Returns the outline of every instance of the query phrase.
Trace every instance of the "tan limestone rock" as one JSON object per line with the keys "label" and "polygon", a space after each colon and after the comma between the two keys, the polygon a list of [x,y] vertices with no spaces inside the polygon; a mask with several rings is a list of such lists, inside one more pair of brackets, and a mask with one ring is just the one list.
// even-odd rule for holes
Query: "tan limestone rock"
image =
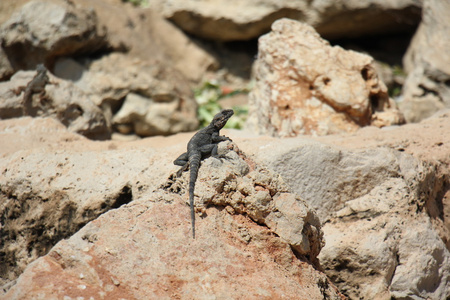
{"label": "tan limestone rock", "polygon": [[259,39],[259,55],[254,67],[256,84],[249,97],[249,128],[256,133],[282,137],[295,136],[300,134],[321,135],[343,132],[352,132],[361,126],[372,124],[380,127],[400,123],[404,120],[395,107],[395,103],[389,99],[386,86],[380,81],[372,64],[373,59],[369,56],[352,51],[347,51],[338,46],[332,47],[316,33],[310,25],[282,18],[272,25],[272,32]]}

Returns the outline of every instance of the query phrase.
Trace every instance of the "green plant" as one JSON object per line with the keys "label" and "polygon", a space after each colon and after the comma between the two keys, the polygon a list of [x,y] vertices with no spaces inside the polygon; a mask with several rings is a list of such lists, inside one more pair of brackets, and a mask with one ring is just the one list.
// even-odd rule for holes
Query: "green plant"
{"label": "green plant", "polygon": [[394,65],[392,68],[393,74],[397,76],[407,77],[406,76],[407,74],[406,73],[402,67],[398,65]]}
{"label": "green plant", "polygon": [[402,91],[402,87],[400,86],[394,86],[393,88],[389,89],[389,96],[395,98],[393,97],[397,97],[401,95]]}
{"label": "green plant", "polygon": [[122,2],[128,2],[134,5],[134,6],[147,7],[149,6],[149,0],[122,0]]}
{"label": "green plant", "polygon": [[[194,90],[194,94],[197,102],[199,104],[198,111],[198,115],[200,123],[200,127],[205,127],[210,123],[213,118],[222,108],[220,101],[226,98],[242,93],[247,94],[249,89],[233,90],[229,90],[220,86],[219,84],[209,81],[207,81],[200,87]],[[248,114],[248,108],[246,104],[241,106],[234,106],[232,107],[235,113],[233,117],[226,124],[225,128],[242,129]]]}

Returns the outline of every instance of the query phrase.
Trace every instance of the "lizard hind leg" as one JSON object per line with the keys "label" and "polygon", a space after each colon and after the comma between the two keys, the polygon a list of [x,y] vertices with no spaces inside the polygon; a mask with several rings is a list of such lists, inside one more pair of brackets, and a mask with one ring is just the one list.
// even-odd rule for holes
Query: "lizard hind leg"
{"label": "lizard hind leg", "polygon": [[182,173],[188,169],[189,167],[189,162],[186,162],[185,165],[182,166],[176,173],[176,177],[181,177]]}
{"label": "lizard hind leg", "polygon": [[181,166],[185,166],[186,162],[187,164],[189,160],[188,153],[186,152],[182,154],[179,157],[173,161],[173,164],[176,165]]}

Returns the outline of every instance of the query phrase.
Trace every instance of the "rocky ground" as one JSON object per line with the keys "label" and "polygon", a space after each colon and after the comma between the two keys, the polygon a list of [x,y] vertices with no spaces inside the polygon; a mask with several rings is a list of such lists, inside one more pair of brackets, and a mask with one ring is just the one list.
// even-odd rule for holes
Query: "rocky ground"
{"label": "rocky ground", "polygon": [[[0,3],[0,299],[213,299],[447,299],[450,295],[450,103],[448,42],[450,5],[441,0],[412,1],[408,0],[336,3],[332,1],[260,1],[257,5],[243,1],[149,1],[150,9],[115,0],[90,1],[28,0]],[[186,189],[189,175],[174,177],[177,168],[171,162],[183,152],[198,123],[198,90],[205,82],[232,96],[221,102],[224,107],[247,104],[249,113],[244,130],[222,130],[234,141],[220,144],[221,159],[207,158],[200,167],[195,194],[197,239],[192,239]],[[30,86],[41,62],[48,70],[44,86]],[[250,93],[233,96],[233,91],[250,86]],[[402,59],[405,73],[397,71]]]}

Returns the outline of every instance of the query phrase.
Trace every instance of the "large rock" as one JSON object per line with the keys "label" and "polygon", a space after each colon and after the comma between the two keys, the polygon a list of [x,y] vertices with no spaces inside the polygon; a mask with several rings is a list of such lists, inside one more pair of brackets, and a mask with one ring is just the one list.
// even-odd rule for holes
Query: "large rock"
{"label": "large rock", "polygon": [[[2,229],[10,239],[5,239],[4,257],[17,256],[10,259],[4,269],[14,270],[10,264],[21,263],[16,271],[25,266],[26,262],[49,251],[53,241],[66,237],[83,224],[103,211],[119,207],[89,223],[68,240],[59,242],[47,255],[30,264],[5,295],[4,299],[57,299],[67,297],[84,297],[131,298],[162,297],[201,298],[207,294],[238,298],[247,297],[301,297],[311,299],[341,299],[341,296],[324,275],[299,258],[315,261],[323,244],[321,226],[316,215],[302,199],[288,192],[280,177],[257,165],[240,152],[221,147],[220,153],[226,156],[222,160],[212,158],[205,160],[200,169],[196,192],[196,208],[202,212],[202,218],[197,217],[197,240],[190,238],[190,217],[186,192],[188,173],[178,178],[171,177],[160,189],[151,184],[163,176],[158,173],[169,168],[170,161],[160,159],[149,150],[112,150],[99,152],[66,150],[57,152],[19,151],[0,160],[2,167],[2,213],[7,221]],[[151,157],[149,164],[141,164],[146,158]],[[16,241],[19,231],[25,233]],[[17,274],[9,273],[9,281]],[[82,174],[93,174],[94,179]],[[50,284],[41,285],[41,279]],[[26,220],[36,220],[32,225]]]}
{"label": "large rock", "polygon": [[[39,149],[42,151],[51,151],[58,148],[62,149],[67,144],[76,141],[82,141],[86,140],[84,137],[78,134],[68,131],[66,127],[57,120],[50,117],[43,118],[39,117],[34,118],[28,117],[23,117],[21,118],[17,118],[2,120],[0,120],[0,139],[3,143],[1,145],[0,157],[5,157],[14,153],[20,150],[29,149]],[[2,141],[9,141],[7,143]]]}
{"label": "large rock", "polygon": [[168,18],[184,30],[190,33],[204,38],[223,41],[248,40],[256,38],[269,31],[272,23],[281,18],[289,18],[305,22],[315,27],[319,33],[327,38],[334,38],[356,37],[371,34],[389,33],[411,31],[420,20],[421,1],[407,0],[337,1],[313,1],[265,0],[256,2],[252,1],[226,1],[222,0],[206,1],[191,0],[185,1],[152,1],[152,5],[162,12]]}
{"label": "large rock", "polygon": [[302,134],[319,135],[354,131],[361,126],[372,124],[380,127],[402,123],[403,118],[396,108],[395,103],[389,98],[386,86],[380,81],[373,65],[373,59],[369,56],[351,51],[347,51],[337,46],[333,47],[319,36],[311,26],[293,20],[283,19],[275,22],[272,27],[272,32],[259,39],[259,54],[254,68],[256,84],[249,97],[249,108],[248,127],[256,133],[284,137]]}
{"label": "large rock", "polygon": [[[144,150],[113,150],[118,147],[112,142],[106,142],[99,151],[97,144],[65,130],[62,126],[51,119],[39,118],[10,120],[0,121],[0,141],[11,139],[11,148],[2,149],[6,155],[0,159],[0,214],[2,218],[2,240],[0,251],[2,262],[0,269],[0,286],[18,277],[29,263],[48,252],[57,242],[72,235],[87,223],[107,211],[127,203],[155,189],[165,174],[170,162],[161,158],[164,154],[148,147]],[[148,167],[152,165],[152,171],[148,172]],[[23,150],[27,144],[30,150]]]}
{"label": "large rock", "polygon": [[51,64],[56,57],[76,55],[93,53],[100,50],[105,50],[108,46],[106,42],[106,31],[104,27],[98,27],[97,17],[95,11],[87,9],[80,9],[71,1],[48,1],[34,0],[24,5],[5,22],[1,25],[0,36],[2,46],[14,70],[34,68],[39,63],[45,62]]}
{"label": "large rock", "polygon": [[[40,93],[32,93],[30,103],[24,103],[24,96],[26,87],[33,79],[37,73],[36,71],[19,71],[8,82],[0,82],[0,119],[15,118],[27,115],[44,117],[51,116],[58,120],[72,131],[83,135],[92,139],[102,140],[110,138],[111,134],[105,116],[101,110],[92,102],[90,97],[70,82],[58,78],[47,72],[50,81],[45,85],[44,91]],[[24,109],[25,106],[30,108]]]}
{"label": "large rock", "polygon": [[[62,59],[57,62],[55,68],[55,75],[70,80],[92,98],[96,105],[103,108],[106,114],[110,117],[110,121],[119,132],[126,134],[133,132],[141,136],[167,135],[183,131],[193,131],[199,126],[196,117],[197,104],[187,81],[180,72],[157,61],[151,62],[133,58],[127,55],[118,53],[113,53],[94,60],[84,60],[78,61],[71,59]],[[112,119],[112,113],[117,113]]]}
{"label": "large rock", "polygon": [[[450,128],[448,111],[436,117],[432,122],[388,130],[370,128],[349,136],[331,136],[320,140],[358,148],[369,148],[365,150],[349,150],[311,140],[291,139],[283,141],[268,139],[241,143],[241,148],[250,153],[255,153],[255,160],[266,165],[281,175],[290,187],[316,210],[322,221],[326,244],[318,257],[327,275],[331,277],[343,293],[353,299],[388,299],[392,297],[412,299],[445,299],[450,296],[450,224],[448,220],[450,203],[449,183],[450,139],[446,133]],[[411,154],[418,154],[421,160],[403,152],[411,147]]]}
{"label": "large rock", "polygon": [[171,22],[163,17],[161,13],[153,10],[154,7],[153,2],[150,8],[140,8],[127,4],[120,0],[104,0],[100,1],[78,0],[77,4],[84,8],[94,9],[98,17],[99,26],[108,28],[108,43],[115,49],[120,49],[125,50],[130,56],[144,60],[157,61],[160,65],[162,62],[165,66],[175,68],[187,78],[192,81],[196,82],[200,81],[207,70],[217,68],[217,62],[215,58],[201,47]]}
{"label": "large rock", "polygon": [[[38,63],[46,62],[51,65],[56,57],[87,56],[107,52],[112,50],[126,52],[132,57],[163,62],[167,66],[174,67],[190,80],[197,83],[207,70],[217,67],[216,59],[200,47],[178,28],[159,13],[149,9],[138,8],[125,4],[119,0],[105,0],[99,1],[79,0],[70,5],[68,1],[56,0],[37,1],[21,0],[19,1],[1,1],[0,6],[0,24],[4,23],[0,37],[4,37],[5,44],[0,50],[0,79],[7,78],[20,69],[26,68],[31,69]],[[25,26],[29,26],[29,30],[22,32],[18,29]],[[21,27],[13,27],[18,23]],[[57,31],[57,27],[64,30]]]}
{"label": "large rock", "polygon": [[108,213],[86,226],[71,238],[56,245],[49,254],[31,264],[5,296],[11,299],[39,299],[82,298],[135,299],[160,298],[200,299],[213,297],[228,298],[267,298],[341,299],[336,290],[323,274],[315,270],[312,266],[297,259],[287,243],[272,235],[269,231],[241,216],[233,216],[214,207],[209,209],[207,220],[215,225],[198,222],[201,239],[192,240],[187,231],[189,220],[187,206],[175,196],[164,198],[171,202],[159,201],[154,198],[136,201],[131,204]]}
{"label": "large rock", "polygon": [[[279,176],[256,164],[244,154],[234,145],[228,145],[233,151],[219,147],[219,155],[224,155],[224,160],[211,159],[207,160],[202,164],[203,168],[199,172],[195,191],[201,196],[196,206],[204,209],[211,205],[223,207],[233,214],[242,214],[248,216],[258,224],[264,224],[281,238],[289,243],[298,254],[305,256],[314,262],[323,245],[321,227],[320,223],[314,211],[310,210],[305,202],[294,194],[290,193],[283,181]],[[182,178],[167,182],[163,187],[167,190],[174,191],[180,194],[186,194],[190,176],[189,172],[185,172]]]}
{"label": "large rock", "polygon": [[[309,274],[310,266],[296,261],[289,249],[293,249],[300,258],[321,239],[317,226],[303,226],[316,223],[316,214],[307,208],[321,203],[329,212],[318,208],[318,214],[327,216],[322,223],[326,244],[319,255],[323,268],[347,294],[356,297],[379,296],[383,299],[395,298],[448,298],[448,250],[450,246],[450,168],[449,110],[421,123],[389,128],[366,127],[353,134],[327,136],[314,138],[277,139],[268,137],[243,138],[245,132],[225,131],[256,163],[247,158],[249,173],[242,178],[236,175],[246,171],[246,165],[231,152],[223,160],[211,159],[203,161],[196,189],[197,229],[203,239],[191,240],[189,211],[186,192],[187,173],[166,186],[166,190],[157,188],[167,175],[179,169],[171,163],[185,148],[191,134],[149,138],[127,143],[112,141],[94,142],[68,131],[54,119],[19,118],[0,121],[0,141],[9,141],[0,148],[0,185],[13,193],[0,196],[2,210],[2,234],[7,225],[9,231],[30,239],[30,245],[18,239],[36,257],[48,251],[54,253],[31,264],[6,299],[33,297],[37,287],[33,282],[45,282],[40,289],[48,299],[59,285],[64,295],[55,298],[86,296],[74,291],[105,292],[111,298],[130,286],[152,286],[149,282],[168,277],[148,275],[148,269],[163,265],[172,275],[183,269],[184,254],[206,253],[199,258],[192,258],[196,267],[211,256],[215,262],[230,258],[230,265],[240,265],[242,254],[247,262],[263,261],[261,265],[256,262],[254,267],[263,271],[242,282],[260,281],[260,273],[294,283],[296,274]],[[57,206],[47,207],[44,200],[59,203],[50,195],[59,196],[61,205],[76,205],[72,220],[87,222],[92,218],[97,220],[84,227],[83,231],[57,246],[56,253],[61,249],[62,264],[50,246],[59,239],[69,238],[79,228],[67,226]],[[285,191],[287,187],[274,183],[281,182],[269,169],[278,169],[292,189],[303,192],[302,198],[284,192],[272,194],[274,190]],[[17,210],[17,204],[33,208],[21,218],[13,219],[3,218],[9,206]],[[98,214],[112,207],[111,203],[121,204],[130,199],[130,192],[134,201],[99,218]],[[328,284],[319,273],[316,283],[308,283],[312,295],[317,282],[324,289]],[[211,264],[195,272],[209,278],[215,276],[205,272],[219,268]],[[169,253],[171,259],[149,258],[152,252],[147,249],[155,249],[155,253]],[[167,292],[174,291],[180,281],[168,281]],[[8,290],[16,275],[2,280]],[[89,264],[84,264],[82,252],[94,258]],[[235,269],[222,267],[227,270],[219,274],[237,274]],[[229,245],[241,245],[245,247],[227,251]],[[92,229],[100,237],[96,243],[94,235],[87,232]],[[8,242],[15,250],[13,242],[8,236],[1,242]],[[241,277],[253,270],[247,265]],[[316,194],[330,201],[310,198]],[[33,247],[47,244],[45,251]],[[291,291],[303,295],[293,284]],[[184,251],[187,242],[193,251]],[[28,256],[19,261],[24,267]],[[137,267],[137,276],[129,275]],[[249,285],[243,287],[253,292],[253,287]],[[238,196],[248,192],[248,198]],[[17,253],[30,255],[26,250]],[[143,264],[144,271],[140,271],[139,264]],[[88,294],[96,299],[98,294]],[[142,298],[139,290],[136,298]]]}
{"label": "large rock", "polygon": [[403,101],[400,105],[407,121],[412,122],[417,122],[430,116],[444,107],[450,107],[450,55],[448,50],[450,47],[450,41],[448,37],[450,34],[450,2],[446,1],[432,0],[425,0],[424,5],[422,21],[418,29],[404,58],[404,62],[405,70],[409,73],[403,88]]}

